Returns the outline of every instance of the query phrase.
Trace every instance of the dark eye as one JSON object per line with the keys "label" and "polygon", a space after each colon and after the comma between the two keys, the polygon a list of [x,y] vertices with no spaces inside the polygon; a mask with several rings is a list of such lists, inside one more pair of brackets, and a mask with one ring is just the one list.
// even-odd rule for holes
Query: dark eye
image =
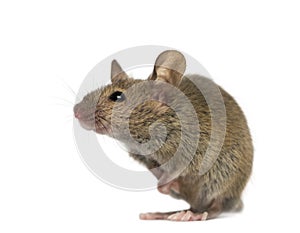
{"label": "dark eye", "polygon": [[109,98],[111,100],[115,102],[121,102],[125,100],[125,96],[122,92],[118,91],[117,91],[112,94],[111,95]]}

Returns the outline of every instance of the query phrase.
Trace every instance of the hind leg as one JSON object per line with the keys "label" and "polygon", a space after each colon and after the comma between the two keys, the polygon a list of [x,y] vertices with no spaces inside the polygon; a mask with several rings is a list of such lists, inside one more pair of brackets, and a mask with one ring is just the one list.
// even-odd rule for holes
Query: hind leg
{"label": "hind leg", "polygon": [[160,220],[181,221],[204,221],[204,220],[216,218],[222,211],[222,204],[223,203],[218,200],[214,200],[209,206],[206,211],[202,212],[197,211],[192,209],[180,211],[171,212],[163,213],[158,212],[156,213],[150,213],[140,214],[140,219],[145,220]]}
{"label": "hind leg", "polygon": [[204,220],[216,218],[222,212],[223,208],[222,202],[216,199],[212,201],[208,208],[204,212],[200,212],[196,210],[191,209],[187,211],[179,212],[173,214],[168,217],[167,219],[173,221],[204,221]]}
{"label": "hind leg", "polygon": [[224,211],[237,212],[241,211],[243,208],[243,203],[241,199],[239,198],[226,198],[225,200],[224,198],[223,205]]}
{"label": "hind leg", "polygon": [[162,213],[161,212],[151,213],[146,213],[140,214],[140,219],[143,220],[161,220],[180,221],[202,221],[207,219],[208,214],[207,212],[201,213],[195,213],[190,210],[185,210],[181,211],[178,211]]}
{"label": "hind leg", "polygon": [[175,213],[169,216],[168,216],[167,220],[174,221],[203,221],[207,219],[208,217],[208,212],[198,213],[200,212],[194,212],[191,210],[186,210],[188,211],[183,211]]}

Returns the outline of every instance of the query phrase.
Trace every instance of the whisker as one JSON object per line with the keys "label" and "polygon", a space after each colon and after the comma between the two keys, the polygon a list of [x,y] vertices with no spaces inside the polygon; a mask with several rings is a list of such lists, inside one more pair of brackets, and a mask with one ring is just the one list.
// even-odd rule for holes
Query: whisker
{"label": "whisker", "polygon": [[95,83],[96,75],[92,80],[92,85],[94,89],[95,87]]}
{"label": "whisker", "polygon": [[72,118],[69,118],[65,120],[64,123],[72,123]]}
{"label": "whisker", "polygon": [[70,91],[70,93],[76,97],[76,93],[75,92],[71,87],[70,85],[65,82],[66,81],[61,78],[61,80],[63,83],[64,87]]}
{"label": "whisker", "polygon": [[58,97],[52,96],[51,98],[58,100],[63,101],[69,104],[74,105],[74,103],[69,100],[61,98],[62,97]]}
{"label": "whisker", "polygon": [[102,117],[100,117],[100,119],[108,123],[109,124],[111,123],[106,119]]}
{"label": "whisker", "polygon": [[102,123],[101,123],[103,127],[104,127],[107,132],[108,132],[108,130],[106,126]]}
{"label": "whisker", "polygon": [[[103,126],[107,132],[109,132],[106,126],[104,126],[106,125],[102,123]],[[109,124],[109,123],[106,119],[102,118],[101,119]]]}
{"label": "whisker", "polygon": [[101,127],[102,125],[104,129],[108,132],[108,128],[106,126],[102,121],[107,122],[109,125],[109,122],[104,118],[98,115],[99,116],[96,116],[97,123],[98,121],[101,125]]}
{"label": "whisker", "polygon": [[70,108],[72,108],[72,105],[63,103],[53,103],[49,105],[60,106]]}

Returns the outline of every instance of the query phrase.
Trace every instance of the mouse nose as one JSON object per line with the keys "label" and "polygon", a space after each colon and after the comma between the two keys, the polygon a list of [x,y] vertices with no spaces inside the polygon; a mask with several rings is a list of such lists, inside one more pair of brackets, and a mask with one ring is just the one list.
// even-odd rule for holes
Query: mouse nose
{"label": "mouse nose", "polygon": [[80,119],[82,116],[80,109],[79,104],[76,104],[73,109],[75,118]]}
{"label": "mouse nose", "polygon": [[81,117],[80,113],[79,112],[75,112],[74,114],[75,118],[80,119]]}

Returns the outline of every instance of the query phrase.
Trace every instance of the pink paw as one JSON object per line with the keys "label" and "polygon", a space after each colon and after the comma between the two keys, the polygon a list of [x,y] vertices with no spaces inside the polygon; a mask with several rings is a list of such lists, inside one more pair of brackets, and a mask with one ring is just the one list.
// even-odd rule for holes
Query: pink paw
{"label": "pink paw", "polygon": [[170,213],[158,213],[160,212],[154,213],[146,213],[140,214],[140,219],[143,220],[161,220],[180,221],[203,221],[207,219],[208,215],[208,213],[207,212],[201,213],[193,213],[192,211],[188,210],[187,211],[183,211]]}
{"label": "pink paw", "polygon": [[193,213],[193,212],[189,210],[187,211],[183,211],[175,213],[171,215],[169,215],[167,219],[171,221],[203,221],[207,219],[208,214],[207,212],[201,213]]}

